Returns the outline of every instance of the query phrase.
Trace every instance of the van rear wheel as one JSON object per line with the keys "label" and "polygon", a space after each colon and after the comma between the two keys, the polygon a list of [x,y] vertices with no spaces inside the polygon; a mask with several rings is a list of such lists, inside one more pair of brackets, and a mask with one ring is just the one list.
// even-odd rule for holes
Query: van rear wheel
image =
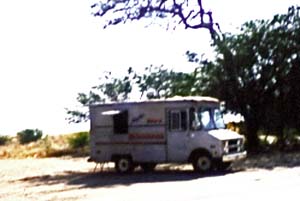
{"label": "van rear wheel", "polygon": [[193,164],[193,167],[196,172],[205,173],[209,172],[210,170],[211,172],[212,166],[213,166],[211,157],[207,154],[196,154],[194,157],[193,162],[192,160]]}
{"label": "van rear wheel", "polygon": [[127,173],[132,172],[134,168],[132,160],[128,157],[121,157],[117,159],[115,163],[115,167],[117,171],[117,172],[122,173]]}

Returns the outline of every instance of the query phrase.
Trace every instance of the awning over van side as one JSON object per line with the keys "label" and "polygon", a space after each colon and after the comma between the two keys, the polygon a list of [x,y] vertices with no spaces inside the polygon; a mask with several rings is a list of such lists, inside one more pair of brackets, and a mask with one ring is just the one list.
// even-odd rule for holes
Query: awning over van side
{"label": "awning over van side", "polygon": [[108,111],[104,111],[100,114],[102,115],[111,116],[118,114],[119,114],[123,111],[119,110],[109,110]]}

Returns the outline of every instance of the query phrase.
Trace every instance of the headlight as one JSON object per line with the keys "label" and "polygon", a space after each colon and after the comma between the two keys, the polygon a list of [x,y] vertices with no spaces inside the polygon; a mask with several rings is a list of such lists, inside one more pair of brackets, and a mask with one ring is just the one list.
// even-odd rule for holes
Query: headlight
{"label": "headlight", "polygon": [[244,151],[245,147],[244,146],[244,139],[241,139],[240,142],[240,151]]}
{"label": "headlight", "polygon": [[229,153],[228,141],[223,141],[222,143],[224,152],[227,153]]}

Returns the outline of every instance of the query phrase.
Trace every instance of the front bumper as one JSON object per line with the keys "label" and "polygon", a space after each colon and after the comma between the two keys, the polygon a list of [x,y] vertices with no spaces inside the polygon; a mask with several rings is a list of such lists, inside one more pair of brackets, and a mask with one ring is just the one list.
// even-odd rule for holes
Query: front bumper
{"label": "front bumper", "polygon": [[245,151],[243,152],[237,153],[225,155],[222,157],[222,161],[225,162],[231,162],[241,160],[246,158],[247,154],[247,152]]}

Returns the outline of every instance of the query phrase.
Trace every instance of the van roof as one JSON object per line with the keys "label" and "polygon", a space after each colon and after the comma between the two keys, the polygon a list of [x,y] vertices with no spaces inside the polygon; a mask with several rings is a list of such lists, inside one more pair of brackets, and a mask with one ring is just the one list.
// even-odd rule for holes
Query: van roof
{"label": "van roof", "polygon": [[218,102],[220,101],[216,98],[205,96],[174,96],[174,97],[163,99],[159,99],[157,100],[164,101],[198,101],[196,102],[200,101],[217,102]]}
{"label": "van roof", "polygon": [[125,104],[146,103],[150,103],[169,102],[210,102],[219,103],[219,100],[216,98],[211,97],[207,96],[173,96],[175,97],[165,98],[156,99],[144,100],[130,100],[119,102],[107,102],[107,103],[91,105],[91,106],[110,105],[120,104],[125,103]]}

